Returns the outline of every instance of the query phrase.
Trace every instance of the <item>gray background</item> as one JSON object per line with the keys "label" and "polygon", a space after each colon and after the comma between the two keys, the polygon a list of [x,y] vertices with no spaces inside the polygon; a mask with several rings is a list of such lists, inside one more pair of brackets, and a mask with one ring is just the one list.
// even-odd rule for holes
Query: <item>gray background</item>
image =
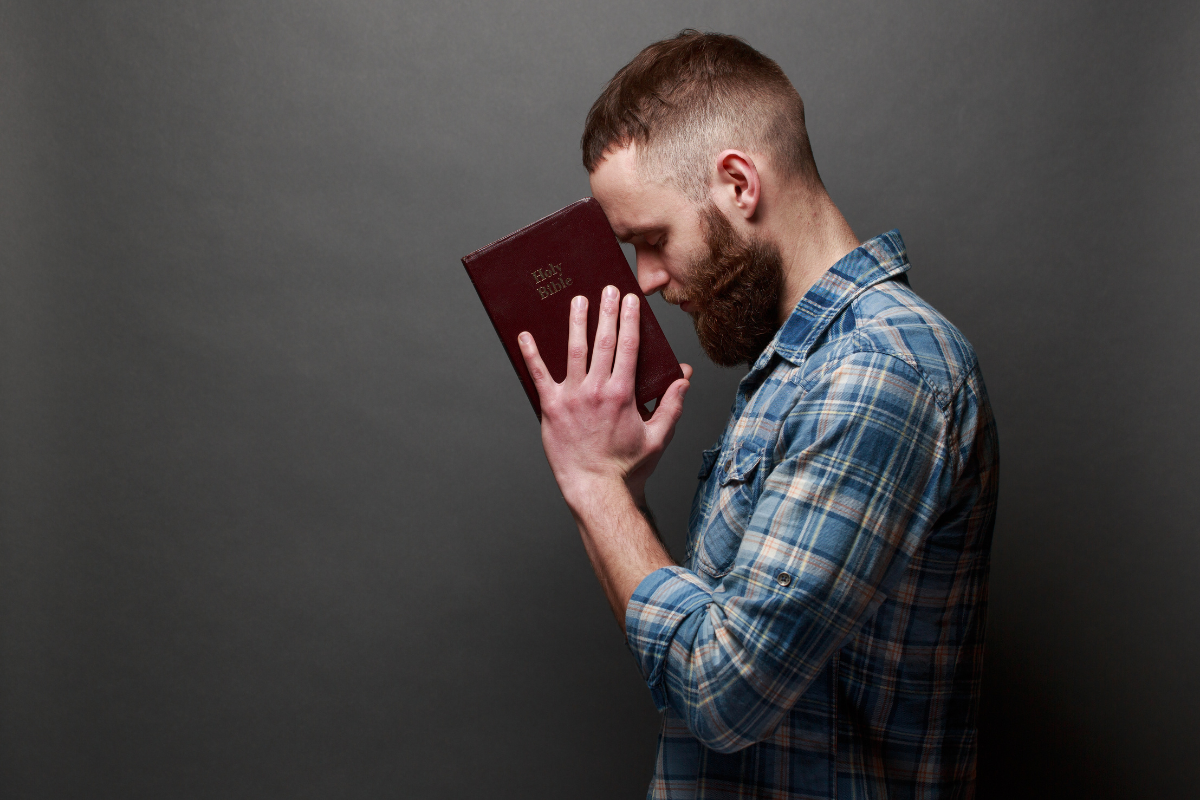
{"label": "gray background", "polygon": [[[458,260],[461,255],[588,193],[577,145],[584,114],[605,80],[643,46],[689,25],[739,34],[780,62],[806,99],[816,158],[833,197],[863,239],[898,226],[910,248],[913,286],[958,324],[978,348],[998,416],[1003,456],[980,762],[981,797],[1184,797],[1200,786],[1197,497],[1196,240],[1200,191],[1200,7],[1194,3],[980,2],[659,3],[473,2],[424,5],[375,1],[5,2],[0,5],[0,355],[0,794],[7,798],[312,797],[640,797],[649,776],[657,717],[601,595],[541,453],[535,420]],[[678,354],[698,368],[683,421],[650,489],[661,522],[678,553],[700,451],[718,436],[739,375],[704,362],[685,316],[654,301]]]}

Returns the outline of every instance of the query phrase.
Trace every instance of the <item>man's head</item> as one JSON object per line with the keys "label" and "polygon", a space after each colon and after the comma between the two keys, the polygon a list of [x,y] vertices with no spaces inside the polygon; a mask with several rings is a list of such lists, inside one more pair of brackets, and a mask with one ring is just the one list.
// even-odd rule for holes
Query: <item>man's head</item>
{"label": "man's head", "polygon": [[585,169],[592,173],[607,151],[636,144],[640,151],[640,168],[651,174],[663,174],[697,203],[706,201],[715,157],[724,149],[733,148],[765,157],[779,176],[817,185],[820,181],[807,137],[802,99],[778,65],[736,37],[686,30],[675,37],[649,45],[611,79],[588,113],[581,142]]}
{"label": "man's head", "polygon": [[684,31],[678,37],[651,45],[615,75],[589,113],[582,141],[584,163],[591,175],[592,189],[621,240],[632,242],[637,250],[639,283],[646,294],[656,291],[691,314],[702,346],[715,363],[730,366],[753,361],[771,339],[779,323],[783,265],[779,247],[764,221],[761,204],[765,173],[775,186],[821,187],[805,131],[801,98],[776,64],[735,37]]}

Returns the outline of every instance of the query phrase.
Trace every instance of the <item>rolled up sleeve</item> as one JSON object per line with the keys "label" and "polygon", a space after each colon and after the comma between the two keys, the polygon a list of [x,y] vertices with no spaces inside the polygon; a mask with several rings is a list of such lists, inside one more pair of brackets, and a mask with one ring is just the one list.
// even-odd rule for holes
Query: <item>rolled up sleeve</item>
{"label": "rolled up sleeve", "polygon": [[711,603],[713,596],[697,575],[682,567],[674,566],[661,568],[651,573],[636,587],[626,611],[626,632],[627,642],[638,661],[639,667],[650,689],[655,706],[661,711],[667,709],[667,700],[662,684],[662,674],[668,648],[686,621]]}

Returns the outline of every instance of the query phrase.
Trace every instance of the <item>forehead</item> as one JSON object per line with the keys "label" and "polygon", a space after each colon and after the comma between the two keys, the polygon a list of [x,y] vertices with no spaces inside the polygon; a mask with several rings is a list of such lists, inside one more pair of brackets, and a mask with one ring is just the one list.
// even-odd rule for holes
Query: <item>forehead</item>
{"label": "forehead", "polygon": [[696,217],[695,209],[683,192],[668,182],[665,178],[646,174],[645,169],[639,169],[636,145],[609,149],[590,175],[590,180],[593,196],[598,200],[618,238],[626,241],[636,235],[675,226]]}

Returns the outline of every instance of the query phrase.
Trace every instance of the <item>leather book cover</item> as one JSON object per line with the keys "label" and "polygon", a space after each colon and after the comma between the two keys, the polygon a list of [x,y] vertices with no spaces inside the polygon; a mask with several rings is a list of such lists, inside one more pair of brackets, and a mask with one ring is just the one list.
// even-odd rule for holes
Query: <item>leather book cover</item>
{"label": "leather book cover", "polygon": [[541,413],[538,395],[521,354],[517,338],[522,331],[530,332],[553,379],[560,383],[566,376],[569,310],[572,298],[581,294],[589,299],[587,342],[589,363],[598,321],[601,292],[606,285],[616,286],[622,297],[633,292],[641,299],[640,338],[635,397],[639,405],[661,398],[673,381],[683,377],[682,370],[643,293],[599,204],[594,198],[584,198],[461,259],[540,420]]}

